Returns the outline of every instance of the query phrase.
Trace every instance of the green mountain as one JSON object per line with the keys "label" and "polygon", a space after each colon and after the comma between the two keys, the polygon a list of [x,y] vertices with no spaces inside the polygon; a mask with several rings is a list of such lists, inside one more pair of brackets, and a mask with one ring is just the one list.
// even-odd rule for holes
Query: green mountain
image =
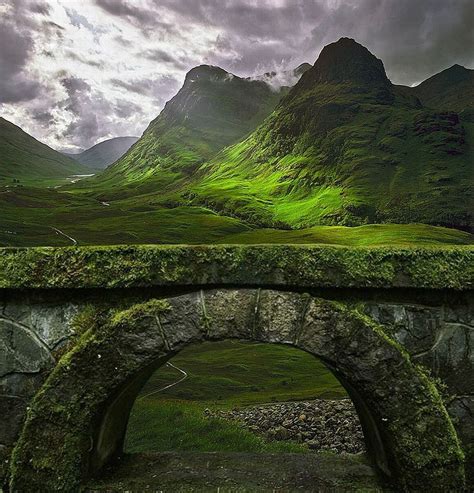
{"label": "green mountain", "polygon": [[[166,105],[158,117],[152,121],[138,142],[118,161],[100,176],[97,181],[104,184],[117,183],[124,184],[144,181],[153,190],[175,182],[180,178],[192,175],[198,166],[211,158],[224,147],[236,142],[254,130],[271,112],[289,88],[285,87],[276,89],[263,81],[242,78],[229,73],[218,67],[203,65],[193,69],[187,74],[182,88]],[[306,66],[300,66],[295,76],[299,76],[305,70]]]}
{"label": "green mountain", "polygon": [[[420,93],[393,85],[387,77],[382,62],[353,39],[343,38],[323,49],[314,66],[306,72],[262,125],[243,141],[225,149],[210,161],[203,163],[190,179],[181,183],[179,198],[183,203],[205,206],[219,213],[243,219],[254,225],[284,228],[303,228],[320,224],[353,226],[381,222],[404,223],[416,222],[473,230],[474,124],[454,111],[440,111],[422,105],[419,98]],[[464,104],[458,101],[457,110],[463,109]],[[438,89],[445,94],[451,88]]]}
{"label": "green mountain", "polygon": [[101,170],[106,168],[124,155],[139,138],[137,137],[127,137],[114,138],[103,141],[80,153],[75,154],[67,153],[63,153],[63,154],[88,167],[95,170]]}
{"label": "green mountain", "polygon": [[13,180],[17,180],[21,183],[32,183],[36,185],[65,178],[75,174],[86,174],[91,171],[84,166],[54,150],[34,138],[12,123],[0,117],[0,185],[10,184]]}
{"label": "green mountain", "polygon": [[412,93],[420,99],[424,106],[433,108],[459,112],[466,117],[468,110],[471,117],[471,121],[474,121],[474,70],[468,69],[462,66],[456,64],[451,67],[431,77],[412,89]]}

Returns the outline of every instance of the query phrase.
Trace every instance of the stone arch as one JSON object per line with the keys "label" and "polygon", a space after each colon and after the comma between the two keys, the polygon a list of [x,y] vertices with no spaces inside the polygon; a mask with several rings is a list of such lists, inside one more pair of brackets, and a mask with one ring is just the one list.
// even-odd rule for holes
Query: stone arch
{"label": "stone arch", "polygon": [[129,413],[139,389],[154,370],[188,344],[201,341],[231,338],[293,345],[323,359],[342,381],[356,404],[369,447],[383,456],[379,464],[394,476],[403,490],[459,490],[464,484],[463,456],[457,436],[436,387],[423,371],[412,363],[407,353],[384,333],[381,327],[342,303],[320,299],[304,294],[257,289],[199,291],[166,299],[152,300],[106,314],[89,314],[91,327],[60,361],[34,399],[21,435],[12,455],[11,491],[77,491],[83,480],[121,450]]}

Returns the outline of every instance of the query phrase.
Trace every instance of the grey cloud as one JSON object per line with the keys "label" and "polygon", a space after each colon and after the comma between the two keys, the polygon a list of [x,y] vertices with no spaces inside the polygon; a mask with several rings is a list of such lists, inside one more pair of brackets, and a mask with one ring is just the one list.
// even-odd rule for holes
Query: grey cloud
{"label": "grey cloud", "polygon": [[50,11],[50,6],[43,2],[34,2],[36,3],[32,3],[29,7],[29,9],[31,12],[43,15],[48,15]]}
{"label": "grey cloud", "polygon": [[99,61],[90,59],[80,55],[70,50],[66,50],[66,56],[71,59],[75,61],[99,68],[103,67],[104,63]]}
{"label": "grey cloud", "polygon": [[66,29],[62,26],[52,21],[43,21],[42,25],[42,29],[43,33],[50,37],[52,36],[56,36],[59,38],[63,38],[64,36],[64,31]]}
{"label": "grey cloud", "polygon": [[189,67],[189,61],[187,63],[181,59],[174,57],[169,53],[159,49],[150,49],[138,53],[138,56],[145,58],[149,60],[154,61],[159,63],[168,64],[174,67],[179,70],[182,70]]}
{"label": "grey cloud", "polygon": [[178,80],[171,76],[162,76],[158,78],[152,78],[129,80],[127,81],[116,78],[111,79],[110,81],[114,86],[122,88],[135,93],[152,97],[157,98],[160,100],[165,100],[172,96],[177,90],[179,85]]}
{"label": "grey cloud", "polygon": [[29,18],[28,14],[25,10],[25,4],[21,2],[16,3],[11,12],[0,16],[0,103],[16,103],[30,100],[39,94],[41,88],[39,83],[30,74],[27,69],[27,65],[32,57],[34,50],[34,41],[31,34],[32,22]]}
{"label": "grey cloud", "polygon": [[121,35],[118,35],[114,37],[114,40],[120,44],[125,47],[128,47],[132,45],[133,44],[132,41],[129,40],[125,38]]}
{"label": "grey cloud", "polygon": [[131,102],[125,101],[119,101],[114,107],[114,114],[120,118],[127,118],[134,114],[141,114],[141,108],[136,104]]}
{"label": "grey cloud", "polygon": [[173,24],[162,21],[158,7],[151,6],[151,8],[147,8],[136,6],[133,2],[125,0],[95,0],[95,4],[108,13],[115,16],[120,17],[126,20],[131,24],[140,29],[144,35],[148,37],[152,35],[156,36],[163,37],[164,33],[179,33]]}
{"label": "grey cloud", "polygon": [[111,105],[101,92],[93,91],[89,83],[83,79],[73,76],[62,78],[61,83],[66,90],[68,95],[67,100],[61,103],[62,109],[70,114],[72,118],[71,123],[59,135],[60,138],[65,139],[72,145],[82,147],[89,147],[95,143],[97,137],[104,133],[104,126],[107,122],[107,117],[112,111]]}
{"label": "grey cloud", "polygon": [[33,119],[42,127],[46,127],[54,123],[54,118],[53,114],[49,111],[41,111],[37,112],[33,112],[32,115]]}

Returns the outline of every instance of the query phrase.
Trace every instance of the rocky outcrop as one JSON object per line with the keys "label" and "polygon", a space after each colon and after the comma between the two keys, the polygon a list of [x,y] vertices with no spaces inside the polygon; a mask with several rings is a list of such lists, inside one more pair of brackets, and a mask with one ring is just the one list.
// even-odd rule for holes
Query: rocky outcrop
{"label": "rocky outcrop", "polygon": [[308,402],[291,402],[270,404],[261,406],[255,406],[227,411],[204,410],[206,415],[240,422],[244,424],[247,429],[270,440],[290,440],[305,444],[313,451],[326,451],[336,453],[359,453],[365,450],[364,439],[362,430],[357,413],[350,399],[334,400],[319,399]]}

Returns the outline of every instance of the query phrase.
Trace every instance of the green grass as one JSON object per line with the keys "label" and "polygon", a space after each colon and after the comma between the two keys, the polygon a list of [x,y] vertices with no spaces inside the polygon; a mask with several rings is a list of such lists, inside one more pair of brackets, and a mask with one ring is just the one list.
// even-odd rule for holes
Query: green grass
{"label": "green grass", "polygon": [[[338,381],[320,360],[305,352],[286,346],[271,344],[248,343],[239,341],[225,341],[223,342],[208,342],[187,347],[171,360],[173,364],[186,371],[189,377],[180,384],[160,394],[160,398],[205,402],[228,406],[239,406],[276,401],[297,400],[315,398],[339,398],[348,396]],[[163,367],[153,375],[143,390],[143,394],[147,394],[150,390],[163,387],[179,378],[180,373],[170,367]]]}
{"label": "green grass", "polygon": [[131,414],[124,450],[130,452],[179,450],[184,451],[297,452],[307,451],[306,447],[293,443],[267,442],[238,425],[219,419],[209,419],[204,416],[204,408],[224,409],[265,403],[320,398],[347,398],[345,390],[321,361],[305,352],[287,346],[229,341],[223,341],[189,346],[172,359],[172,364],[187,372],[188,378],[177,385],[166,390],[146,397],[150,393],[176,381],[182,376],[176,369],[166,366],[155,372],[142,390],[142,398],[137,399]]}
{"label": "green grass", "polygon": [[244,429],[241,425],[215,418],[205,418],[204,413],[205,405],[193,402],[163,401],[158,403],[152,400],[145,399],[136,403],[129,424],[129,429],[123,451],[129,453],[171,451],[196,452],[291,452],[302,453],[307,452],[307,447],[291,442],[267,442],[258,436]]}
{"label": "green grass", "polygon": [[77,240],[79,245],[118,244],[178,244],[245,243],[328,244],[354,246],[421,246],[464,245],[474,244],[474,235],[453,229],[418,224],[402,225],[392,224],[370,225],[352,228],[319,226],[293,230],[259,228],[235,217],[218,214],[207,207],[174,206],[164,207],[156,202],[156,195],[130,197],[109,202],[108,207],[93,197],[56,190],[25,187],[0,188],[0,246],[64,246],[73,244],[70,240],[51,229],[57,228]]}
{"label": "green grass", "polygon": [[424,247],[450,245],[465,245],[474,244],[474,235],[458,230],[421,224],[373,224],[359,227],[329,226],[316,226],[312,228],[291,231],[266,229],[254,230],[236,234],[224,238],[220,243],[237,244],[252,244],[265,243],[282,244],[286,243],[297,244],[327,244],[360,247],[399,246],[420,246]]}

